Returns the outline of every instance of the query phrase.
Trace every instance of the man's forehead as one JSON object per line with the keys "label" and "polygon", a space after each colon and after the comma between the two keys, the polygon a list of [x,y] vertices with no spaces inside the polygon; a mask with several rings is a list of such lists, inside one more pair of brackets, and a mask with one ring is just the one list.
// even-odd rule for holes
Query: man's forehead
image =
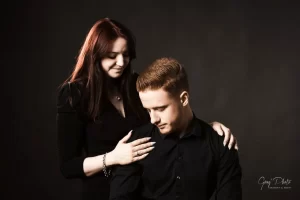
{"label": "man's forehead", "polygon": [[145,91],[139,92],[139,95],[141,100],[144,105],[147,104],[147,107],[157,107],[165,105],[165,103],[168,99],[169,96],[167,92],[161,89],[157,90],[150,90],[150,89]]}
{"label": "man's forehead", "polygon": [[166,96],[167,98],[168,94],[169,93],[164,90],[165,89],[160,88],[161,89],[147,89],[143,91],[140,91],[139,94],[140,98],[147,99],[155,98],[156,99],[160,97],[164,97]]}

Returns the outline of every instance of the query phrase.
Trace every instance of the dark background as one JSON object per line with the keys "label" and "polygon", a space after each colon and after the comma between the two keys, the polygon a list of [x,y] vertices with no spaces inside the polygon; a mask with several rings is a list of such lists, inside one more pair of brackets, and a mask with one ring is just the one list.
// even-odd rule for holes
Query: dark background
{"label": "dark background", "polygon": [[[63,200],[67,199],[78,200],[80,191],[80,180],[65,180],[59,172],[56,141],[56,88],[69,74],[73,68],[78,51],[89,29],[100,18],[109,17],[120,21],[129,27],[137,37],[137,58],[133,63],[134,69],[139,72],[155,59],[164,56],[170,56],[178,59],[187,69],[191,86],[191,103],[197,116],[206,121],[220,121],[230,128],[238,140],[241,164],[243,168],[243,199],[300,199],[300,176],[297,170],[299,166],[299,111],[299,76],[300,28],[299,5],[287,1],[263,3],[263,1],[241,1],[237,0],[225,1],[137,1],[36,1],[19,1],[4,2],[1,7],[3,12],[9,12],[2,17],[2,63],[2,113],[2,145],[1,178],[1,199],[52,199]],[[268,180],[274,177],[280,177],[291,180],[288,189],[271,189],[266,186],[261,190],[258,180],[262,175]]]}

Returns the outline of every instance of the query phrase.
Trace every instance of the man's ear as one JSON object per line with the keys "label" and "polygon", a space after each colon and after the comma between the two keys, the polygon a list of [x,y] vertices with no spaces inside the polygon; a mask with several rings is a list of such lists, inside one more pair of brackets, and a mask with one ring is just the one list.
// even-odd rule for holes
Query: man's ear
{"label": "man's ear", "polygon": [[180,100],[182,105],[184,106],[188,105],[189,101],[189,95],[187,91],[183,91],[180,95]]}

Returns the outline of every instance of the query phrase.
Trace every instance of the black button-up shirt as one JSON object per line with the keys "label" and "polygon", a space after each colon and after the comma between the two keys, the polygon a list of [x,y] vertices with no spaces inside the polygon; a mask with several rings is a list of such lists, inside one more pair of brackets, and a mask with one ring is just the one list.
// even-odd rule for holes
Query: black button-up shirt
{"label": "black button-up shirt", "polygon": [[234,149],[229,150],[226,146],[224,148],[223,141],[224,137],[220,136],[213,130],[211,126],[201,120],[194,117],[190,125],[190,131],[180,138],[176,134],[162,135],[157,127],[151,124],[146,125],[134,130],[131,141],[144,137],[151,137],[156,143],[154,148],[145,159],[125,166],[116,166],[113,171],[111,182],[110,200],[137,199],[155,199],[159,200],[180,199],[190,200],[197,199],[209,199],[213,196],[216,199],[242,199],[241,178],[242,174],[238,156],[238,152]]}

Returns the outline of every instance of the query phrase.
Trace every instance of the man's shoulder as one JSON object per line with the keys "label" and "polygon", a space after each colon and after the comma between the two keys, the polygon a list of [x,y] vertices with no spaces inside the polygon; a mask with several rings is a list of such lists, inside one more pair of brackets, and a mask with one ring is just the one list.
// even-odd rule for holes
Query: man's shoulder
{"label": "man's shoulder", "polygon": [[147,137],[151,137],[152,134],[155,129],[156,126],[150,123],[146,123],[148,124],[145,124],[141,126],[137,127],[133,129],[131,138],[129,139],[132,141],[140,138]]}
{"label": "man's shoulder", "polygon": [[197,122],[197,128],[198,126],[201,132],[201,136],[202,134],[205,138],[208,134],[209,137],[212,133],[216,133],[216,134],[213,135],[217,136],[218,136],[218,135],[209,123],[206,122],[198,118],[195,118],[196,124]]}
{"label": "man's shoulder", "polygon": [[211,125],[206,122],[203,120],[196,117],[195,118],[196,121],[199,125],[200,123],[200,126],[204,128],[206,130],[211,130],[212,129]]}
{"label": "man's shoulder", "polygon": [[221,147],[222,148],[223,148],[223,144],[224,136],[217,135],[219,134],[214,130],[210,124],[198,118],[196,118],[196,122],[200,128],[201,134],[201,138],[205,140],[210,147],[213,152],[219,151]]}

